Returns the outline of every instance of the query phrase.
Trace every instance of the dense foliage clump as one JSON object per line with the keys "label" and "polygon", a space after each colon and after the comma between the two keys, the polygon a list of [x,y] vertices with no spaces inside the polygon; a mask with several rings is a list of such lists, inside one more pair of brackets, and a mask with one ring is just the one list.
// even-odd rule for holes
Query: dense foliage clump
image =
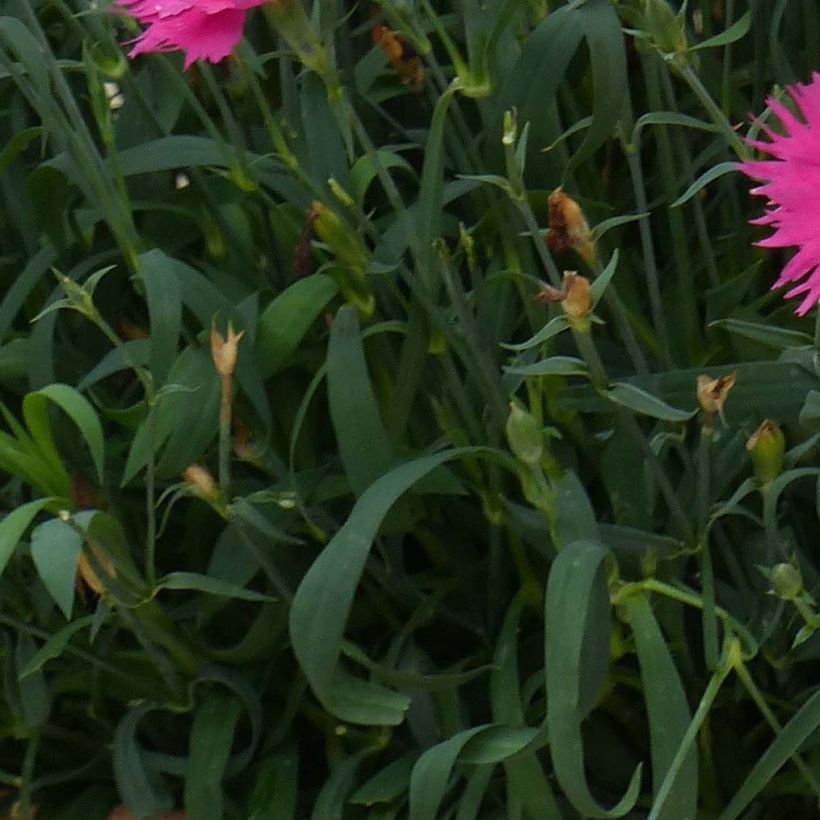
{"label": "dense foliage clump", "polygon": [[[789,265],[790,215],[764,216],[779,232],[769,249],[745,172],[768,182],[764,193],[799,218],[800,200],[778,186],[780,166],[754,153],[789,146],[788,179],[812,192],[816,163],[791,146],[815,107],[809,80],[820,53],[820,14],[810,2],[619,0],[381,0],[373,4],[298,0],[223,3],[0,0],[0,570],[0,783],[6,816],[90,820],[112,817],[269,818],[658,818],[813,817],[819,810],[819,542],[820,322],[813,298],[811,220],[800,218],[801,263]],[[802,302],[785,300],[772,282],[809,274]],[[231,27],[207,42],[194,36],[218,22]]]}

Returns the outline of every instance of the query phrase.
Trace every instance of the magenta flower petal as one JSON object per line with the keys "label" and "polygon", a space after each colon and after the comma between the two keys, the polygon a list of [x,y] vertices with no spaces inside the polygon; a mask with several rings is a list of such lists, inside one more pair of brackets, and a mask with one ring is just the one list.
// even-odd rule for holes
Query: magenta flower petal
{"label": "magenta flower petal", "polygon": [[118,6],[147,27],[136,40],[128,56],[133,57],[146,53],[182,50],[185,54],[185,66],[186,70],[195,60],[203,59],[215,63],[229,55],[241,38],[247,9],[263,4],[267,0],[119,0]]}
{"label": "magenta flower petal", "polygon": [[783,133],[779,133],[764,125],[762,129],[769,141],[747,141],[750,145],[775,159],[740,162],[738,169],[748,176],[763,183],[750,191],[754,194],[768,198],[768,208],[764,215],[750,222],[772,227],[774,233],[756,244],[769,248],[796,247],[798,251],[785,266],[773,287],[777,288],[790,284],[794,286],[785,294],[786,298],[802,296],[797,315],[805,315],[820,299],[820,74],[814,73],[809,84],[797,84],[787,89],[800,114],[799,119],[779,101],[769,98],[766,102],[780,122]]}

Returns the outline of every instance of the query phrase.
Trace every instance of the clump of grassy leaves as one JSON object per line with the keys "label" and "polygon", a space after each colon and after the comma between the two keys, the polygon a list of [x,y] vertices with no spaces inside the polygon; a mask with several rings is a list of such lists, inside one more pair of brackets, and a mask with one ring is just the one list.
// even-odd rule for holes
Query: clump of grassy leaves
{"label": "clump of grassy leaves", "polygon": [[[767,289],[782,260],[755,251],[748,183],[734,172],[751,112],[814,66],[820,30],[815,4],[693,0],[681,11],[664,0],[307,3],[305,18],[283,2],[251,11],[243,43],[226,63],[183,71],[177,54],[125,61],[120,44],[135,32],[125,17],[80,0],[0,1],[0,394],[2,695],[0,699],[0,784],[19,816],[104,819],[117,804],[146,819],[180,808],[191,818],[520,818],[809,816],[818,810],[817,455],[820,409],[817,330]],[[547,242],[547,196],[561,185],[593,226],[594,254]],[[545,283],[558,289],[564,269],[593,280],[594,316],[586,327],[567,321],[560,304],[534,301]],[[699,410],[696,383],[735,375],[720,417]],[[755,468],[745,445],[763,420],[768,462]],[[238,344],[235,372],[218,374],[211,355]]]}

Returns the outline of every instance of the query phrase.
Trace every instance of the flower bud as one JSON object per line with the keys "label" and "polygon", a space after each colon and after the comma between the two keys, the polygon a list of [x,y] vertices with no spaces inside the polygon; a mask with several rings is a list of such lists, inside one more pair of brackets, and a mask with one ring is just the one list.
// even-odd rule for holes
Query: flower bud
{"label": "flower bud", "polygon": [[711,429],[713,415],[717,412],[725,426],[725,419],[723,415],[723,406],[736,380],[736,371],[728,375],[713,379],[707,375],[700,374],[697,379],[697,398],[705,414],[704,427]]}
{"label": "flower bud", "polygon": [[196,463],[192,463],[182,473],[183,480],[205,498],[216,501],[219,497],[219,491],[215,479],[206,468]]}
{"label": "flower bud", "polygon": [[746,448],[750,454],[753,464],[756,482],[760,488],[767,488],[782,472],[785,449],[785,438],[779,427],[772,420],[765,419],[746,443]]}
{"label": "flower bud", "polygon": [[564,312],[570,322],[586,319],[590,311],[591,302],[590,283],[587,278],[572,271],[565,271],[563,277],[563,289],[565,296],[561,303]]}
{"label": "flower bud", "polygon": [[803,584],[801,575],[798,569],[790,563],[779,563],[772,568],[769,577],[770,582],[772,586],[772,590],[777,597],[787,601],[794,600],[800,595],[803,590]]}
{"label": "flower bud", "polygon": [[574,271],[565,271],[563,275],[562,286],[560,290],[545,284],[535,297],[535,301],[542,304],[560,303],[568,321],[575,331],[583,333],[589,332],[590,326],[589,316],[591,311],[591,296],[590,283],[588,279]]}
{"label": "flower bud", "polygon": [[643,25],[653,46],[664,56],[673,56],[677,63],[685,63],[688,48],[683,21],[666,0],[645,0],[643,19]]}
{"label": "flower bud", "polygon": [[506,435],[510,448],[516,457],[525,464],[534,465],[538,464],[543,454],[543,432],[534,417],[515,402],[510,402],[510,414],[506,423]]}
{"label": "flower bud", "polygon": [[272,0],[264,4],[264,10],[275,29],[304,66],[325,79],[329,79],[334,74],[328,53],[317,34],[314,30],[305,10],[302,0]]}
{"label": "flower bud", "polygon": [[211,352],[212,358],[216,371],[223,379],[232,377],[238,356],[238,343],[246,331],[235,333],[229,320],[228,325],[227,338],[223,338],[212,323],[210,338]]}
{"label": "flower bud", "polygon": [[360,236],[331,209],[319,202],[314,202],[310,214],[314,233],[336,256],[338,264],[331,274],[335,277],[341,293],[345,300],[354,305],[365,319],[370,316],[375,306],[374,298],[366,278],[369,256],[368,251]]}
{"label": "flower bud", "polygon": [[[103,596],[106,590],[105,583],[96,573],[91,563],[84,552],[81,552],[78,561],[77,570],[79,575],[88,587],[99,596]],[[92,546],[95,558],[103,570],[106,576],[115,577],[117,576],[116,568],[111,558],[100,550]]]}
{"label": "flower bud", "polygon": [[548,201],[548,222],[549,228],[546,238],[551,250],[558,251],[572,249],[576,251],[586,263],[592,263],[596,256],[595,243],[590,229],[582,210],[576,201],[567,195],[559,187],[550,194]]}

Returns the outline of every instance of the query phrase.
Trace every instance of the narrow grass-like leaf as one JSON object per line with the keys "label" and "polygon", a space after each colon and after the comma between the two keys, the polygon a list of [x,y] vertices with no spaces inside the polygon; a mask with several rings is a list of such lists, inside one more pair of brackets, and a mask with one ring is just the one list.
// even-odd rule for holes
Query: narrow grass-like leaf
{"label": "narrow grass-like leaf", "polygon": [[158,580],[155,589],[186,590],[201,592],[221,597],[251,601],[263,602],[273,600],[268,596],[263,594],[214,577],[191,572],[173,572]]}
{"label": "narrow grass-like leaf", "polygon": [[82,391],[113,374],[129,368],[148,365],[152,342],[148,339],[135,339],[126,341],[120,346],[112,349],[100,360],[96,366],[89,371],[77,385],[77,390]]}
{"label": "narrow grass-like leaf", "polygon": [[681,410],[670,405],[648,392],[632,384],[626,383],[617,383],[606,393],[610,400],[637,413],[666,421],[679,423],[687,421],[693,416],[694,412]]}
{"label": "narrow grass-like leaf", "polygon": [[567,320],[564,316],[556,316],[545,324],[535,335],[525,342],[517,344],[502,344],[501,347],[508,350],[519,352],[533,348],[556,336],[569,328],[569,324]]}
{"label": "narrow grass-like leaf", "polygon": [[530,365],[505,367],[505,372],[516,375],[529,376],[554,375],[587,375],[587,368],[582,359],[570,356],[553,356]]}
{"label": "narrow grass-like leaf", "polygon": [[311,816],[311,820],[342,820],[348,795],[352,786],[356,771],[363,758],[370,753],[369,750],[363,750],[338,762],[325,782],[317,797]]}
{"label": "narrow grass-like leaf", "polygon": [[461,751],[468,741],[485,728],[479,726],[464,731],[425,751],[414,765],[411,777],[409,797],[410,804],[409,813],[409,820],[430,820],[439,816],[439,808],[445,793],[456,761]]}
{"label": "narrow grass-like leaf", "polygon": [[155,386],[159,389],[165,382],[172,364],[176,357],[182,318],[182,308],[180,288],[173,266],[166,264],[167,256],[161,252],[154,250],[141,255],[139,262],[140,278],[145,287],[150,320],[150,342],[151,346],[150,367]]}
{"label": "narrow grass-like leaf", "polygon": [[420,181],[416,221],[419,249],[419,274],[427,290],[432,293],[436,283],[433,261],[433,242],[439,236],[443,205],[444,169],[444,135],[448,108],[456,90],[456,84],[451,84],[446,91],[439,96],[433,115],[425,146],[425,157]]}
{"label": "narrow grass-like leaf", "polygon": [[786,350],[796,347],[812,345],[812,337],[808,334],[771,325],[728,318],[711,322],[709,328],[715,327],[724,328],[731,333],[763,343],[782,350]]}
{"label": "narrow grass-like leaf", "polygon": [[613,277],[617,268],[619,256],[619,252],[617,248],[613,253],[610,260],[602,272],[595,279],[590,287],[590,306],[593,311],[603,296]]}
{"label": "narrow grass-like leaf", "polygon": [[608,600],[605,573],[608,551],[594,540],[574,541],[561,551],[550,569],[545,605],[545,633],[547,715],[550,749],[556,776],[564,792],[581,815],[592,818],[611,818],[622,817],[631,811],[639,795],[642,765],[638,765],[622,798],[610,809],[601,806],[592,794],[586,778],[581,725],[584,715],[582,700],[582,678],[584,674],[584,647],[588,631],[594,627],[591,612],[598,610],[594,600],[603,596]]}
{"label": "narrow grass-like leaf", "polygon": [[738,20],[721,33],[707,39],[700,43],[690,46],[689,50],[693,52],[702,49],[711,48],[728,45],[737,41],[744,37],[748,32],[751,26],[752,18],[752,9],[748,9]]}
{"label": "narrow grass-like leaf", "polygon": [[580,17],[585,39],[590,53],[590,64],[593,80],[593,99],[592,122],[581,145],[572,157],[566,169],[566,174],[578,167],[586,160],[608,139],[614,134],[619,120],[628,86],[626,66],[626,54],[621,23],[612,5],[606,0],[591,0],[575,8]]}
{"label": "narrow grass-like leaf", "polygon": [[[626,606],[641,668],[641,676],[648,714],[651,743],[653,781],[657,790],[666,774],[691,720],[691,714],[684,689],[663,635],[659,628],[646,597],[641,593],[627,598]],[[692,748],[680,768],[658,820],[679,820],[696,817],[698,795],[698,774],[696,749]]]}
{"label": "narrow grass-like leaf", "polygon": [[737,162],[723,162],[711,168],[703,174],[677,199],[669,206],[673,208],[681,206],[687,202],[701,190],[713,181],[727,174],[737,170]]}
{"label": "narrow grass-like leaf", "polygon": [[773,777],[786,762],[799,750],[802,745],[820,726],[820,690],[813,694],[793,716],[756,763],[728,805],[720,815],[718,820],[733,820],[741,815],[744,810],[765,787],[771,783]]}
{"label": "narrow grass-like leaf", "polygon": [[28,502],[18,507],[6,515],[0,522],[0,573],[1,575],[24,533],[37,515],[48,505],[53,502],[54,498],[45,498]]}
{"label": "narrow grass-like leaf", "polygon": [[143,753],[136,736],[139,723],[152,709],[151,705],[141,704],[131,708],[120,721],[114,734],[113,751],[113,762],[115,778],[119,792],[124,802],[132,814],[137,817],[149,817],[168,811],[172,804],[171,798],[164,784],[155,773],[149,771],[143,758]]}
{"label": "narrow grass-like leaf", "polygon": [[224,816],[222,783],[241,709],[236,697],[215,692],[209,692],[198,707],[194,717],[189,744],[189,757],[185,782],[185,807],[191,820],[221,820]]}
{"label": "narrow grass-like leaf", "polygon": [[259,316],[255,346],[256,357],[262,374],[267,377],[282,369],[311,326],[337,292],[337,285],[330,275],[318,274],[294,282],[271,302]]}
{"label": "narrow grass-like leaf", "polygon": [[23,668],[19,670],[18,676],[22,678],[38,672],[46,662],[60,656],[71,639],[75,634],[91,624],[93,620],[93,616],[86,616],[72,621],[52,635],[43,645],[29,660]]}
{"label": "narrow grass-like leaf", "polygon": [[387,803],[399,797],[404,791],[408,789],[412,770],[418,757],[418,753],[408,753],[389,764],[366,781],[350,798],[350,802],[357,805],[372,806],[379,803]]}
{"label": "narrow grass-like leaf", "polygon": [[332,326],[327,361],[327,376],[330,413],[337,439],[341,459],[354,492],[359,495],[379,476],[384,474],[393,460],[393,450],[370,382],[356,310],[347,304],[338,310]]}
{"label": "narrow grass-like leaf", "polygon": [[53,440],[47,416],[47,401],[54,403],[67,414],[78,428],[90,451],[99,481],[103,483],[104,439],[101,423],[92,405],[74,388],[64,384],[51,384],[34,393],[29,393],[25,398],[23,404],[23,415],[34,438],[45,452],[54,448]]}
{"label": "narrow grass-like leaf", "polygon": [[[455,450],[416,459],[395,468],[380,478],[363,493],[343,526],[312,564],[296,591],[290,613],[290,633],[294,652],[315,694],[327,707],[332,697],[343,636],[354,595],[372,543],[384,517],[398,498],[437,466],[469,452],[469,450]],[[373,686],[351,686],[348,680],[348,695],[335,702],[336,708],[351,708],[351,699],[363,696]],[[403,719],[403,710],[397,701],[393,716],[396,723]]]}
{"label": "narrow grass-like leaf", "polygon": [[248,820],[294,820],[296,814],[298,791],[298,756],[295,750],[291,749],[270,755],[263,760],[259,768],[254,789],[249,802]]}

